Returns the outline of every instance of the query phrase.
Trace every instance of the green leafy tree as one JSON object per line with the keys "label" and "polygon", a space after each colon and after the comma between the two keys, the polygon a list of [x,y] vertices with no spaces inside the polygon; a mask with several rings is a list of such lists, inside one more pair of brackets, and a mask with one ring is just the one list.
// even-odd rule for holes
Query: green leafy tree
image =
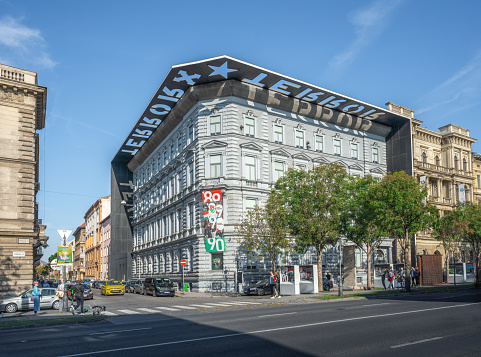
{"label": "green leafy tree", "polygon": [[50,263],[55,259],[57,259],[57,253],[55,253],[51,255],[48,259],[49,263]]}
{"label": "green leafy tree", "polygon": [[277,271],[276,259],[279,254],[289,250],[290,247],[286,222],[286,213],[284,207],[274,198],[270,198],[264,208],[257,206],[253,209],[246,212],[240,223],[235,227],[236,232],[241,239],[240,248],[247,252],[250,257],[262,255],[270,260],[273,271]]}
{"label": "green leafy tree", "polygon": [[341,215],[345,207],[349,177],[344,168],[335,164],[319,164],[309,171],[299,170],[288,170],[283,177],[277,181],[270,195],[286,209],[288,227],[291,234],[295,239],[295,246],[297,251],[304,252],[311,247],[315,247],[317,253],[318,275],[318,285],[322,288],[322,252],[326,245],[332,244],[339,239]]}
{"label": "green leafy tree", "polygon": [[464,237],[466,241],[470,244],[473,250],[475,262],[476,270],[476,282],[477,284],[481,283],[480,276],[479,260],[481,251],[481,205],[465,204],[460,204],[459,209],[463,211],[464,219]]}
{"label": "green leafy tree", "polygon": [[462,211],[458,206],[455,210],[449,211],[443,216],[437,215],[433,231],[433,235],[443,246],[444,250],[446,277],[446,282],[449,283],[449,256],[451,251],[462,238],[465,232],[465,223]]}
{"label": "green leafy tree", "polygon": [[383,241],[384,237],[389,235],[385,230],[384,225],[379,220],[377,190],[378,181],[371,176],[364,177],[354,178],[350,186],[350,196],[347,202],[347,207],[342,216],[342,232],[348,240],[352,241],[355,245],[365,253],[367,257],[367,286],[369,290],[372,287],[371,274],[372,255],[379,247]]}
{"label": "green leafy tree", "polygon": [[384,176],[379,185],[376,186],[376,196],[378,199],[376,202],[376,211],[380,216],[378,221],[382,222],[384,230],[394,236],[402,249],[403,260],[407,269],[410,262],[409,251],[412,235],[422,230],[428,229],[433,225],[436,213],[436,208],[426,200],[427,194],[426,188],[421,186],[419,182],[413,177],[402,171]]}

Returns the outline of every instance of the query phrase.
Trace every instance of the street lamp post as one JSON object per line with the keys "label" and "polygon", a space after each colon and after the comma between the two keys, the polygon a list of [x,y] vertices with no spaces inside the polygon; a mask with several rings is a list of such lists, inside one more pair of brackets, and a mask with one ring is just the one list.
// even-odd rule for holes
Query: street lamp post
{"label": "street lamp post", "polygon": [[342,261],[342,247],[343,247],[342,243],[342,239],[340,239],[339,244],[339,278],[338,285],[339,287],[338,296],[342,297],[343,295],[343,290],[342,273],[342,265],[341,267]]}

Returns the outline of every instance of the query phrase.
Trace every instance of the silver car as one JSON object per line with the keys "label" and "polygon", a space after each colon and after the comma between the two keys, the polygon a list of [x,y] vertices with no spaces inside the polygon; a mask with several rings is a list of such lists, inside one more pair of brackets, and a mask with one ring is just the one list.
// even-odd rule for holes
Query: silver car
{"label": "silver car", "polygon": [[[32,289],[22,293],[15,297],[7,298],[1,301],[0,302],[0,312],[4,311],[8,313],[13,313],[19,310],[33,310],[35,304],[30,299],[32,293]],[[57,290],[54,288],[38,288],[41,292],[42,296],[40,300],[40,308],[43,309],[47,308],[58,309],[59,307],[59,297],[55,295]]]}

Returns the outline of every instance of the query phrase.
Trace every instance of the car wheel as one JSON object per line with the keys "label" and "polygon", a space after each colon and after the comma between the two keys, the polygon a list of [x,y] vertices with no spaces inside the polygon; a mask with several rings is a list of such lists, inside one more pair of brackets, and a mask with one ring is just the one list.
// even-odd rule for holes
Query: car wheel
{"label": "car wheel", "polygon": [[173,293],[169,296],[171,297],[175,297],[175,293]]}
{"label": "car wheel", "polygon": [[52,309],[58,310],[59,308],[59,301],[57,300],[58,301],[54,301],[52,305]]}
{"label": "car wheel", "polygon": [[265,290],[263,289],[258,289],[258,296],[264,296],[265,294]]}
{"label": "car wheel", "polygon": [[5,310],[8,313],[13,313],[17,311],[18,310],[18,306],[14,303],[9,303],[11,304],[6,305]]}

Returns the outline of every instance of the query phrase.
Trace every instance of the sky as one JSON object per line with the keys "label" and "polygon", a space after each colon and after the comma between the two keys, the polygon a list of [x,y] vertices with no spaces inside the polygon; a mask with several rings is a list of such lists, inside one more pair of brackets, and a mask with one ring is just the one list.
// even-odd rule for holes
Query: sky
{"label": "sky", "polygon": [[382,107],[390,101],[415,110],[415,118],[423,121],[423,127],[433,130],[450,123],[469,129],[471,136],[480,140],[472,146],[475,152],[481,151],[481,1],[419,1],[415,0],[363,1],[283,1],[208,1],[84,1],[80,2],[60,1],[0,0],[0,63],[37,72],[39,85],[48,87],[46,125],[40,133],[40,167],[39,216],[47,226],[48,247],[42,260],[46,261],[62,240],[56,230],[74,230],[84,222],[84,215],[97,198],[110,195],[110,163],[171,67],[175,65],[225,55]]}

